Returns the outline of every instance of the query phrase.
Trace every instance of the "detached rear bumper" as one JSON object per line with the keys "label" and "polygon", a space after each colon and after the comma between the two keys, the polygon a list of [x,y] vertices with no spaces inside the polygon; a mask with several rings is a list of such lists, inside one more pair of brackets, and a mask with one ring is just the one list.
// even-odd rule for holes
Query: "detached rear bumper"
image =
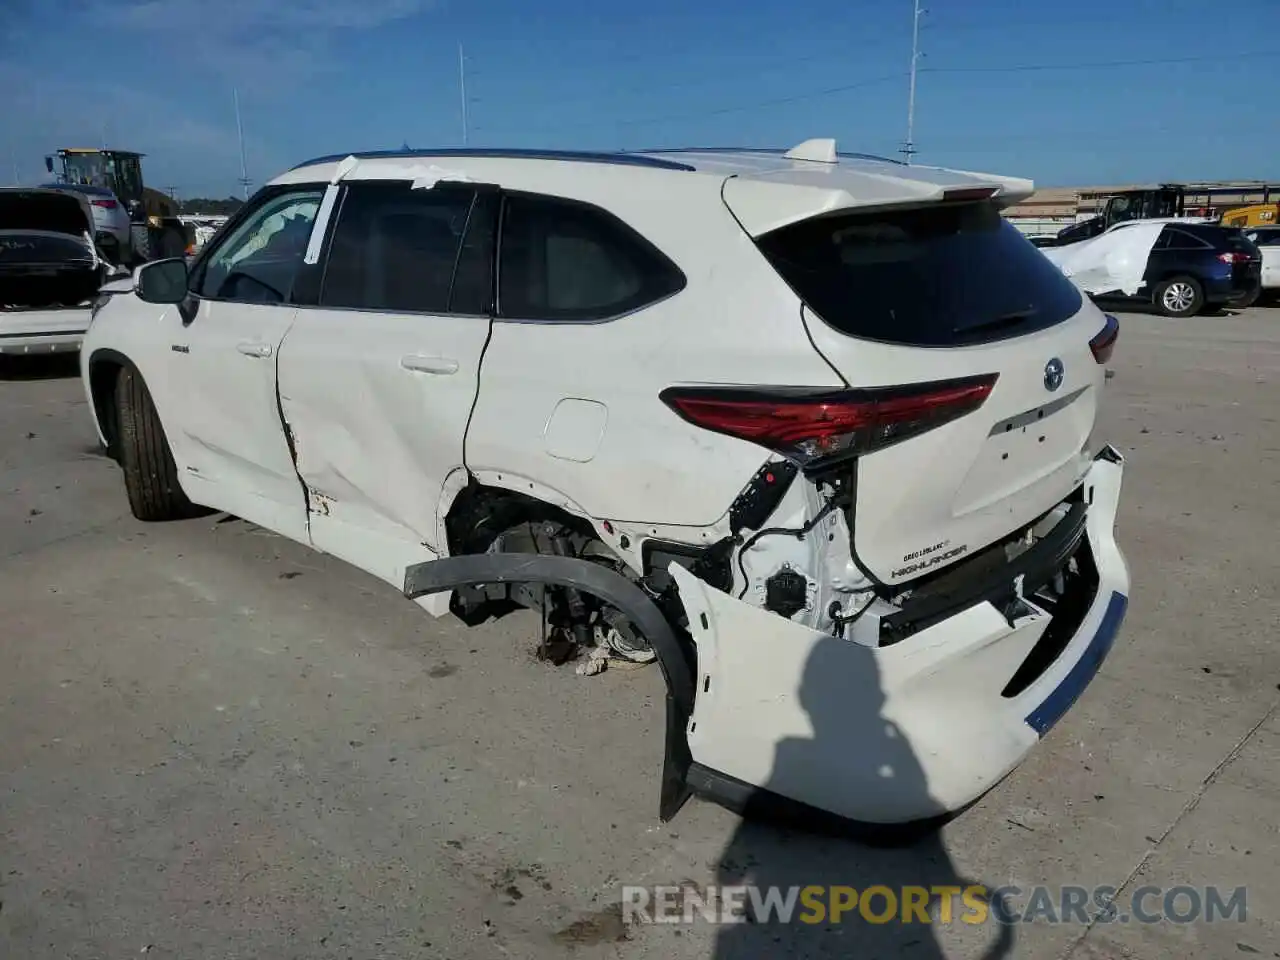
{"label": "detached rear bumper", "polygon": [[899,644],[875,647],[819,633],[729,597],[675,566],[673,570],[697,648],[696,699],[686,732],[693,761],[688,780],[694,790],[738,808],[759,791],[864,823],[895,824],[926,820],[965,808],[1012,770],[1078,699],[1110,650],[1127,608],[1128,570],[1113,534],[1123,467],[1120,455],[1109,446],[1097,457],[1084,482],[1085,533],[1077,548],[1078,588],[1052,612],[1030,597],[1011,622],[991,603],[983,600],[911,634]]}

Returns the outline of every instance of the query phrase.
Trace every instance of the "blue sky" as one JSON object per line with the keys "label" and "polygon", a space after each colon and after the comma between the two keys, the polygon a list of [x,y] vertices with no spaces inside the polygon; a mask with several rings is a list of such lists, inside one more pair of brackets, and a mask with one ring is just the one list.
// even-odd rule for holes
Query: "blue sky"
{"label": "blue sky", "polygon": [[[653,0],[616,6],[573,0],[203,0],[0,0],[0,182],[43,179],[42,156],[57,146],[109,144],[144,151],[148,183],[187,195],[237,195],[240,166],[231,91],[238,87],[246,132],[249,175],[256,186],[291,164],[318,154],[372,148],[457,145],[462,139],[457,44],[465,49],[470,144],[605,149],[691,144],[790,145],[812,136],[836,136],[842,149],[893,154],[905,136],[912,0],[810,0],[806,3]],[[1044,185],[1180,179],[1280,178],[1280,129],[1275,122],[1280,64],[1280,0],[1073,0],[925,0],[916,119],[917,161],[1032,177]]]}

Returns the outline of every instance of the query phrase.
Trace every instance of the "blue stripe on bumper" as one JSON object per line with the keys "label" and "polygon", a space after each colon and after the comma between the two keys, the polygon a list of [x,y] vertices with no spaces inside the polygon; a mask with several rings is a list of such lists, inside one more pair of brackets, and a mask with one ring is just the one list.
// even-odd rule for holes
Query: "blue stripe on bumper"
{"label": "blue stripe on bumper", "polygon": [[1026,721],[1040,736],[1044,736],[1065,714],[1073,705],[1096,674],[1112,646],[1127,609],[1127,596],[1113,591],[1097,632],[1081,658],[1062,681],[1037,708],[1026,717]]}

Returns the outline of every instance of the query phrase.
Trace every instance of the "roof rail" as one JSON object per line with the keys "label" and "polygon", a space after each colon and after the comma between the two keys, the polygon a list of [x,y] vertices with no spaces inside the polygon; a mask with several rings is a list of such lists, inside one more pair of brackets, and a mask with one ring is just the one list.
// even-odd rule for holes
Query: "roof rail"
{"label": "roof rail", "polygon": [[[712,154],[726,154],[741,153],[783,156],[789,151],[785,148],[755,147],[710,146],[702,147],[651,148],[631,152],[632,155],[668,154],[672,155],[701,153]],[[897,165],[906,165],[904,161],[888,157],[865,153],[837,151],[837,158],[857,159],[891,163]]]}
{"label": "roof rail", "polygon": [[336,154],[319,157],[295,165],[294,170],[323,163],[336,162],[353,155],[358,160],[377,159],[453,158],[464,159],[529,159],[624,165],[672,170],[693,171],[694,167],[683,163],[630,153],[556,150],[483,148],[459,148],[455,149],[413,149],[383,150]]}

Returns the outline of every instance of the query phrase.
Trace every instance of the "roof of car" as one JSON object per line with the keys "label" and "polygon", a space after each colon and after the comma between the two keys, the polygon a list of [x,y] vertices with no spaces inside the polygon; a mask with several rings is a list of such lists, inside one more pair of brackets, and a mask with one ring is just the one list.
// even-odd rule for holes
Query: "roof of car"
{"label": "roof of car", "polygon": [[810,140],[788,150],[747,147],[690,147],[624,152],[608,152],[474,148],[414,150],[406,149],[330,155],[309,160],[275,179],[275,183],[323,182],[328,180],[407,178],[433,183],[441,180],[501,177],[493,163],[509,160],[541,165],[586,164],[602,172],[607,166],[675,176],[702,175],[713,181],[734,214],[748,232],[755,236],[801,219],[843,209],[872,206],[909,205],[944,200],[993,198],[1004,206],[1030,195],[1035,186],[1030,180],[904,163],[871,155],[836,152],[834,140]]}
{"label": "roof of car", "polygon": [[41,189],[60,190],[69,190],[81,193],[99,196],[107,196],[114,197],[114,192],[108,188],[90,184],[62,183],[41,184]]}

